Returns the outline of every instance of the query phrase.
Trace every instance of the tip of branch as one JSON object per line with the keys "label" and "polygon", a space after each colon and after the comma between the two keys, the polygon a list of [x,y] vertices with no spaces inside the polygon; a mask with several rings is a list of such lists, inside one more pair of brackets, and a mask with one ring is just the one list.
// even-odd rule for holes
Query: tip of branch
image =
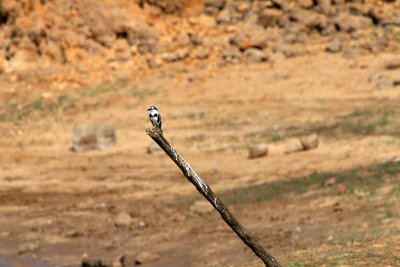
{"label": "tip of branch", "polygon": [[156,126],[153,126],[150,130],[150,128],[145,129],[146,133],[151,137],[161,136],[163,135],[160,128]]}

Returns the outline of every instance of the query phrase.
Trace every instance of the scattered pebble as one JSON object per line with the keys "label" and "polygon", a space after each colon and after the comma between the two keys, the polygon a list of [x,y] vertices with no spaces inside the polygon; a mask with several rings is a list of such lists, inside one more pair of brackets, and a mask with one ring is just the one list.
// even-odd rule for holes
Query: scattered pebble
{"label": "scattered pebble", "polygon": [[135,264],[141,265],[139,264],[144,264],[157,261],[160,259],[160,256],[154,253],[148,252],[142,252],[136,257],[135,262]]}
{"label": "scattered pebble", "polygon": [[32,242],[33,243],[26,243],[19,246],[18,250],[18,254],[22,254],[31,253],[37,252],[40,248],[41,247],[37,244]]}
{"label": "scattered pebble", "polygon": [[121,212],[116,216],[114,224],[117,228],[128,228],[132,223],[132,218],[129,214],[125,212]]}
{"label": "scattered pebble", "polygon": [[385,63],[385,68],[388,70],[392,70],[399,69],[400,67],[400,57],[395,57],[393,58],[392,58]]}

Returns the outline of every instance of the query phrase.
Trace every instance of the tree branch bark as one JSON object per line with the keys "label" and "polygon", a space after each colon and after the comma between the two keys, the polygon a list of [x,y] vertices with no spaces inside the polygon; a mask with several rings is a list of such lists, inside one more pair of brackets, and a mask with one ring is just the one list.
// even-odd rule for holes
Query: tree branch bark
{"label": "tree branch bark", "polygon": [[159,128],[155,126],[151,129],[146,129],[146,133],[156,142],[175,163],[182,171],[184,175],[196,188],[211,204],[220,214],[222,218],[249,248],[265,263],[266,267],[279,267],[281,266],[277,260],[271,255],[258,243],[254,239],[251,233],[242,226],[231,213],[228,209],[214,193],[204,180],[196,174],[194,170],[190,166],[178,153],[165,138]]}

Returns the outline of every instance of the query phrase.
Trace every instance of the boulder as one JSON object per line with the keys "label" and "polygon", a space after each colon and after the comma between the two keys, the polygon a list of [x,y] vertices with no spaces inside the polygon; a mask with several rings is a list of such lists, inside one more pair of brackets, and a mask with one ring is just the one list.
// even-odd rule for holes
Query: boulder
{"label": "boulder", "polygon": [[247,49],[252,47],[254,48],[263,49],[267,47],[267,34],[265,30],[262,26],[256,24],[250,23],[245,23],[234,36],[230,38],[230,43],[236,46],[243,51]]}
{"label": "boulder", "polygon": [[332,5],[332,1],[330,0],[316,0],[317,4],[322,13],[326,14],[327,15],[332,15],[336,13],[336,8]]}
{"label": "boulder", "polygon": [[336,17],[335,22],[336,25],[339,30],[345,32],[350,32],[364,28],[368,27],[372,25],[372,21],[370,18],[363,16],[354,15],[347,13],[342,12]]}
{"label": "boulder", "polygon": [[306,150],[314,149],[318,147],[319,141],[318,136],[315,134],[311,134],[313,135],[305,136],[301,137],[300,139],[303,149]]}
{"label": "boulder", "polygon": [[289,154],[302,151],[304,149],[301,140],[297,138],[293,138],[286,141],[285,140],[284,149],[284,154]]}
{"label": "boulder", "polygon": [[326,44],[325,49],[326,52],[332,53],[336,53],[341,51],[342,47],[342,40],[340,38],[336,37],[334,38]]}
{"label": "boulder", "polygon": [[189,50],[186,48],[181,48],[173,52],[168,53],[164,53],[163,56],[163,60],[167,62],[174,62],[182,60],[189,56]]}
{"label": "boulder", "polygon": [[219,13],[217,16],[216,21],[217,24],[227,24],[231,22],[231,11],[228,9],[226,8],[220,12]]}
{"label": "boulder", "polygon": [[251,63],[249,64],[264,62],[268,60],[268,58],[264,51],[254,48],[248,48],[244,53],[247,63]]}
{"label": "boulder", "polygon": [[213,16],[218,14],[218,12],[224,8],[226,1],[227,0],[205,0],[204,5],[204,11],[206,14],[211,15]]}
{"label": "boulder", "polygon": [[238,48],[234,46],[230,46],[225,48],[224,48],[222,52],[223,52],[222,58],[224,64],[235,64],[241,61],[242,55]]}
{"label": "boulder", "polygon": [[278,9],[266,8],[260,12],[258,19],[258,23],[264,27],[269,27],[273,26],[278,25],[283,15],[283,13],[282,11]]}
{"label": "boulder", "polygon": [[392,70],[399,69],[400,67],[400,57],[394,57],[390,59],[385,63],[385,68],[388,70]]}
{"label": "boulder", "polygon": [[265,144],[258,144],[251,147],[250,147],[248,151],[249,151],[248,155],[249,159],[251,159],[263,157],[267,156],[268,152],[268,146]]}
{"label": "boulder", "polygon": [[73,136],[72,140],[73,144],[71,150],[76,153],[83,152],[89,150],[102,150],[110,146],[115,145],[116,141],[116,134],[114,129],[110,127],[102,125],[76,125],[73,130]]}

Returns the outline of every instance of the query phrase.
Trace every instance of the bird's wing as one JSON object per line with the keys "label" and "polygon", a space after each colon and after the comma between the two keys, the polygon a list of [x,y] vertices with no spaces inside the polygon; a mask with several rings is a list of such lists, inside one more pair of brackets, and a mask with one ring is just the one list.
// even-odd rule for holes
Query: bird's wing
{"label": "bird's wing", "polygon": [[159,114],[158,117],[158,123],[160,128],[161,128],[162,122],[161,114]]}

